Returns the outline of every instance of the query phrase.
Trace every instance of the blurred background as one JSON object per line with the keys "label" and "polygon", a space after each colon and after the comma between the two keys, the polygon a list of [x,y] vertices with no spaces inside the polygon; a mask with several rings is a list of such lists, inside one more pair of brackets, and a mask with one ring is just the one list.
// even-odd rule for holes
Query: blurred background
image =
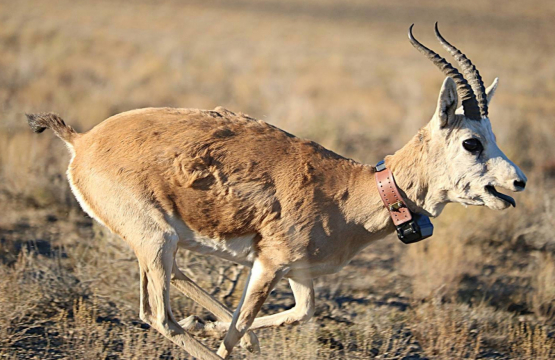
{"label": "blurred background", "polygon": [[[555,8],[550,0],[464,2],[460,1],[264,0],[216,1],[0,1],[0,310],[0,358],[12,359],[186,359],[190,357],[140,321],[138,266],[127,245],[85,215],[71,195],[65,175],[70,154],[50,132],[38,136],[27,128],[24,112],[55,111],[79,131],[86,131],[113,114],[142,107],[163,106],[211,109],[219,105],[261,119],[358,161],[373,164],[402,147],[432,116],[444,75],[411,46],[406,38],[409,25],[415,23],[414,36],[446,57],[432,32],[436,20],[444,36],[467,54],[477,66],[487,86],[498,76],[501,83],[490,107],[490,116],[500,147],[528,176],[527,192],[516,195],[517,207],[503,212],[450,205],[435,223],[436,233],[432,239],[406,247],[392,236],[368,247],[340,273],[316,280],[317,316],[307,325],[258,331],[263,354],[251,355],[237,347],[234,359],[552,359],[555,355],[555,253],[553,201],[555,197],[555,100]],[[191,277],[232,308],[237,304],[246,275],[242,267],[182,251],[178,258]],[[292,307],[292,294],[284,281],[277,287],[262,311],[266,315]],[[178,319],[194,314],[210,321],[211,315],[173,291],[173,309]],[[203,341],[215,350],[219,340],[207,339]]]}

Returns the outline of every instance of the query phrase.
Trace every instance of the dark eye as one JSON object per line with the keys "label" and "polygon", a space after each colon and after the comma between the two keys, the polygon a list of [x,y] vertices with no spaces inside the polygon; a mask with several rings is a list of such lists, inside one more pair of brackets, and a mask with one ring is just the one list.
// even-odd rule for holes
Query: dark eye
{"label": "dark eye", "polygon": [[472,138],[463,141],[463,147],[468,151],[474,153],[478,153],[482,151],[483,147],[481,143],[478,139]]}

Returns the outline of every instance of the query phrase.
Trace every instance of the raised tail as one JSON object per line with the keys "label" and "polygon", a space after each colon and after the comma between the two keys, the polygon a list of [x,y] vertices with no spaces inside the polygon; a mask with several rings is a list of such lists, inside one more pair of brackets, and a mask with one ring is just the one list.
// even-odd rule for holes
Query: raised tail
{"label": "raised tail", "polygon": [[73,128],[65,123],[57,114],[51,113],[40,113],[36,114],[26,114],[28,120],[28,124],[35,133],[42,133],[45,129],[50,128],[56,135],[67,143],[72,144],[75,138],[78,134]]}

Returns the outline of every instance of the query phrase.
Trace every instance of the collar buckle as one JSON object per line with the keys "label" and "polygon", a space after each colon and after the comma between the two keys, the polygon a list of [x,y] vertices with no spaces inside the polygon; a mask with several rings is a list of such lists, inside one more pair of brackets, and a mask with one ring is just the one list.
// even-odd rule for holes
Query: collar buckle
{"label": "collar buckle", "polygon": [[389,205],[389,211],[398,211],[402,208],[406,207],[406,206],[402,201],[398,201],[394,203]]}

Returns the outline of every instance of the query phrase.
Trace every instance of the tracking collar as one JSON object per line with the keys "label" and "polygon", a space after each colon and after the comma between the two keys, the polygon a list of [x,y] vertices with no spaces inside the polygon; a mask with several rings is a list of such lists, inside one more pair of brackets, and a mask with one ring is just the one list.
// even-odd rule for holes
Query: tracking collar
{"label": "tracking collar", "polygon": [[398,188],[396,184],[391,170],[387,169],[383,160],[376,165],[376,170],[375,177],[379,193],[384,205],[388,210],[391,218],[396,228],[398,237],[403,243],[408,244],[420,241],[432,236],[433,232],[433,226],[430,220],[427,216],[416,213],[412,213],[401,196]]}

